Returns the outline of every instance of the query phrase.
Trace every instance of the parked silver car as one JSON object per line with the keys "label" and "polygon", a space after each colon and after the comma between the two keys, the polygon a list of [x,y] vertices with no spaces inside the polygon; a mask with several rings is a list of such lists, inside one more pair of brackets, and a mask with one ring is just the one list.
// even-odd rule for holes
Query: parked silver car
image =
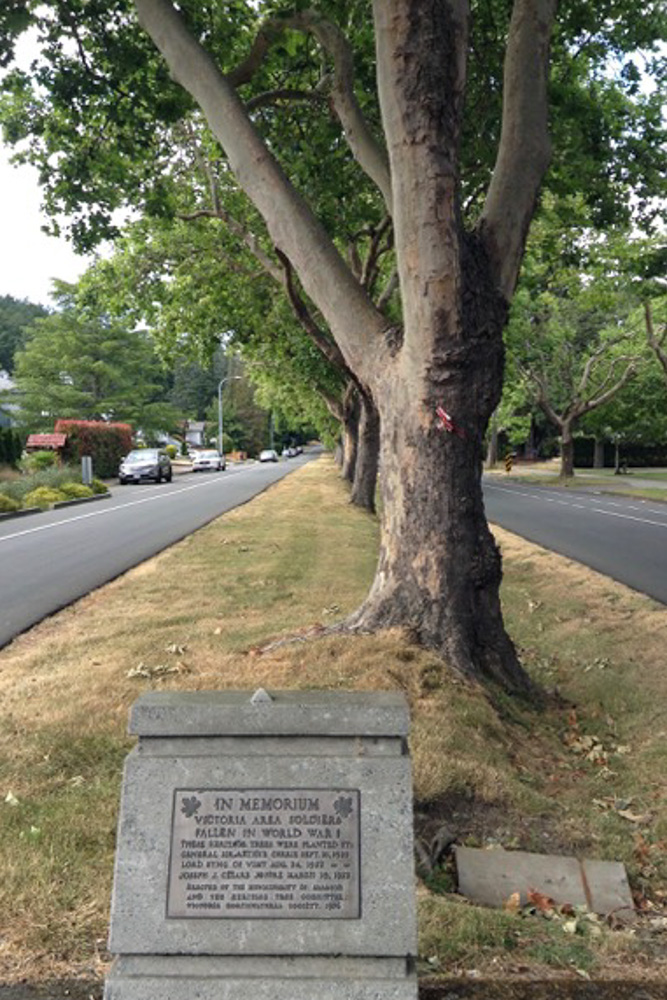
{"label": "parked silver car", "polygon": [[164,479],[167,483],[172,481],[172,465],[167,453],[159,449],[144,448],[131,451],[121,462],[118,473],[119,483],[123,485],[132,482],[138,483],[147,480],[151,480],[159,483]]}
{"label": "parked silver car", "polygon": [[220,471],[224,471],[226,467],[225,455],[220,455],[216,450],[200,450],[193,455],[192,460],[192,472],[209,470]]}

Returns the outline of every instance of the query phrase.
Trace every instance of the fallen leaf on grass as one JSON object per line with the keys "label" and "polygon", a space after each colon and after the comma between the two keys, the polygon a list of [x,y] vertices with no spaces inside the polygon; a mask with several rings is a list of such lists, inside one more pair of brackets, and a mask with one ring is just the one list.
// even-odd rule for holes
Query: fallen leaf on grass
{"label": "fallen leaf on grass", "polygon": [[185,654],[186,647],[175,643],[169,645],[165,647],[165,651],[169,653],[181,656]]}
{"label": "fallen leaf on grass", "polygon": [[139,677],[149,679],[156,677],[173,674],[180,674],[188,672],[188,668],[180,662],[175,665],[159,664],[153,667],[147,666],[141,662],[137,667],[132,668],[127,672],[126,677],[133,679]]}
{"label": "fallen leaf on grass", "polygon": [[619,809],[617,812],[619,816],[633,823],[640,824],[645,824],[649,823],[652,817],[652,813],[637,814],[628,809]]}
{"label": "fallen leaf on grass", "polygon": [[527,896],[528,903],[541,912],[545,913],[554,909],[555,905],[555,902],[551,897],[532,889],[528,891]]}
{"label": "fallen leaf on grass", "polygon": [[507,912],[517,914],[521,908],[520,893],[514,892],[507,898],[503,904],[503,909]]}
{"label": "fallen leaf on grass", "polygon": [[13,807],[17,807],[20,803],[18,798],[14,795],[11,789],[7,794],[4,800],[6,804],[7,804]]}

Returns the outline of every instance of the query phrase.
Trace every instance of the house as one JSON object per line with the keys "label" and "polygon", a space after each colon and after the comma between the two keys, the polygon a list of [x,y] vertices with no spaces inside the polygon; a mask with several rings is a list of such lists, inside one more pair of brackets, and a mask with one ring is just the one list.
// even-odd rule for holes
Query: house
{"label": "house", "polygon": [[25,452],[44,451],[51,450],[56,452],[60,455],[67,441],[67,435],[63,433],[36,433],[29,435],[26,441],[25,448]]}
{"label": "house", "polygon": [[187,420],[185,427],[185,440],[187,445],[197,448],[205,446],[205,423],[202,421]]}

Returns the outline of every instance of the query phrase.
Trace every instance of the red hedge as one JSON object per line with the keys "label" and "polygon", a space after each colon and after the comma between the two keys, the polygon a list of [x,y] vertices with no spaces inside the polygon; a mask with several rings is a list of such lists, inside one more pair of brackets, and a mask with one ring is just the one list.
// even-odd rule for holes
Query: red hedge
{"label": "red hedge", "polygon": [[58,433],[66,433],[68,438],[64,456],[70,461],[79,461],[84,456],[88,455],[92,457],[94,475],[100,477],[110,477],[116,475],[120,459],[132,449],[132,426],[124,423],[108,423],[101,421],[89,421],[60,419],[55,423],[54,431]]}

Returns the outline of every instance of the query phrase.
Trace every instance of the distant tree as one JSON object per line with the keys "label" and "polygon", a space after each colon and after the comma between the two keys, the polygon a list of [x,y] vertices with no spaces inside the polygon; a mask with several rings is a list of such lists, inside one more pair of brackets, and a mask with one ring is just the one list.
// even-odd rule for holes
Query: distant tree
{"label": "distant tree", "polygon": [[16,353],[14,375],[18,392],[19,421],[32,429],[52,429],[55,420],[63,418],[124,421],[148,431],[169,429],[176,423],[176,411],[167,403],[164,371],[146,332],[132,330],[90,310],[82,310],[74,305],[74,287],[60,284],[60,311],[36,320],[28,330],[24,347]]}
{"label": "distant tree", "polygon": [[43,306],[31,303],[26,300],[20,300],[8,295],[0,296],[0,369],[12,374],[14,367],[14,357],[16,352],[23,345],[25,330],[36,318],[46,316],[48,312]]}
{"label": "distant tree", "polygon": [[520,385],[557,431],[561,440],[561,477],[574,476],[574,434],[583,417],[609,403],[634,375],[647,351],[634,310],[640,305],[637,291],[626,269],[626,232],[600,231],[592,225],[590,211],[580,197],[569,199],[571,226],[564,228],[560,217],[564,203],[546,197],[543,211],[535,223],[527,249],[522,282],[515,295],[505,336],[509,351],[509,376],[505,391],[506,400]]}
{"label": "distant tree", "polygon": [[[650,446],[654,445],[664,448],[667,437],[667,383],[660,369],[645,355],[637,369],[636,375],[618,393],[612,400],[584,417],[582,424],[583,431],[595,437],[598,453],[602,451],[605,441],[614,444],[616,471],[620,471],[622,452],[630,445]],[[601,467],[603,463],[599,454],[596,465]]]}
{"label": "distant tree", "polygon": [[660,316],[654,318],[654,307],[652,302],[649,300],[644,303],[645,324],[648,346],[653,353],[663,372],[665,381],[667,381],[667,303],[664,299],[660,304]]}

